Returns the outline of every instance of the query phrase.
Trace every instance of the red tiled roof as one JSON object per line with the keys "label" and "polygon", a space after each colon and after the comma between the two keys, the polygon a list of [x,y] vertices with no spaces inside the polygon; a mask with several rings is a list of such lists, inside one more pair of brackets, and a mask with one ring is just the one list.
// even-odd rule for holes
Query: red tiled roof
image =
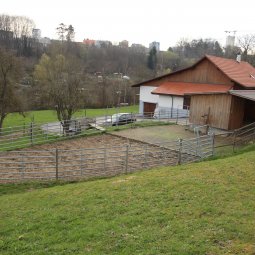
{"label": "red tiled roof", "polygon": [[209,94],[227,93],[232,87],[232,85],[211,84],[188,83],[185,82],[166,82],[161,85],[151,92],[152,94],[165,95],[170,95],[183,96],[186,94],[206,94],[211,93]]}
{"label": "red tiled roof", "polygon": [[208,55],[204,56],[222,71],[222,72],[232,80],[239,84],[249,88],[250,87],[255,87],[255,69],[253,66],[246,62],[242,61],[240,63],[233,59],[229,59]]}

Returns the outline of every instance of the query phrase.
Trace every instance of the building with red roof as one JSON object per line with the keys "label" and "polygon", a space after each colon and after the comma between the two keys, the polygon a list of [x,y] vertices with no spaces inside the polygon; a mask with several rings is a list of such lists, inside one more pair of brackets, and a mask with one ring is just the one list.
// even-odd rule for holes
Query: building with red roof
{"label": "building with red roof", "polygon": [[142,113],[151,112],[169,109],[178,109],[181,111],[186,111],[190,110],[189,122],[198,125],[203,125],[207,124],[213,127],[228,130],[238,128],[250,122],[255,122],[255,68],[248,63],[241,60],[239,55],[236,60],[232,59],[228,59],[206,55],[191,66],[184,69],[133,85],[133,87],[140,87],[140,102],[139,111]]}
{"label": "building with red roof", "polygon": [[85,44],[87,46],[94,46],[96,41],[92,39],[87,39],[89,38],[83,40],[83,44]]}

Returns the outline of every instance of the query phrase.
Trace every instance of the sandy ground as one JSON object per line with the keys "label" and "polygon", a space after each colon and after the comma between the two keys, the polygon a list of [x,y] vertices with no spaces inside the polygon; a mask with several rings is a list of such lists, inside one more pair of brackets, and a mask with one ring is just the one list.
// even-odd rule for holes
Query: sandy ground
{"label": "sandy ground", "polygon": [[167,126],[156,126],[141,128],[137,128],[119,131],[114,133],[120,136],[145,142],[154,143],[160,143],[168,141],[176,140],[179,138],[187,139],[192,138],[196,137],[195,136],[194,132],[185,129],[185,126],[175,125],[171,125]]}

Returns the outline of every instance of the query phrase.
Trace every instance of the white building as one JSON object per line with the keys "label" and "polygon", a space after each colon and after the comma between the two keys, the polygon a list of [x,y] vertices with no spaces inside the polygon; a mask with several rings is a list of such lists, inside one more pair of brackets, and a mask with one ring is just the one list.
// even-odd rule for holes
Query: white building
{"label": "white building", "polygon": [[35,39],[39,40],[41,37],[41,30],[39,29],[33,29],[32,32],[32,37]]}
{"label": "white building", "polygon": [[42,37],[44,38],[40,38],[39,41],[39,42],[43,44],[44,47],[45,45],[45,47],[49,45],[51,43],[51,39],[47,37]]}
{"label": "white building", "polygon": [[226,47],[229,46],[229,47],[233,47],[235,44],[235,36],[228,35],[226,39]]}
{"label": "white building", "polygon": [[149,46],[149,50],[151,50],[154,46],[156,49],[158,53],[160,50],[160,44],[161,43],[154,41],[150,43]]}

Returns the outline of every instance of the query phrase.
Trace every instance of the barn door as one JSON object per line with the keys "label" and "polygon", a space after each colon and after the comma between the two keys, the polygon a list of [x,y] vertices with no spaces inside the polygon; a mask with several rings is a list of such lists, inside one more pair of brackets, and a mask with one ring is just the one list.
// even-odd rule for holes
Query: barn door
{"label": "barn door", "polygon": [[153,117],[156,106],[156,104],[154,103],[150,103],[144,102],[144,115],[147,116]]}

